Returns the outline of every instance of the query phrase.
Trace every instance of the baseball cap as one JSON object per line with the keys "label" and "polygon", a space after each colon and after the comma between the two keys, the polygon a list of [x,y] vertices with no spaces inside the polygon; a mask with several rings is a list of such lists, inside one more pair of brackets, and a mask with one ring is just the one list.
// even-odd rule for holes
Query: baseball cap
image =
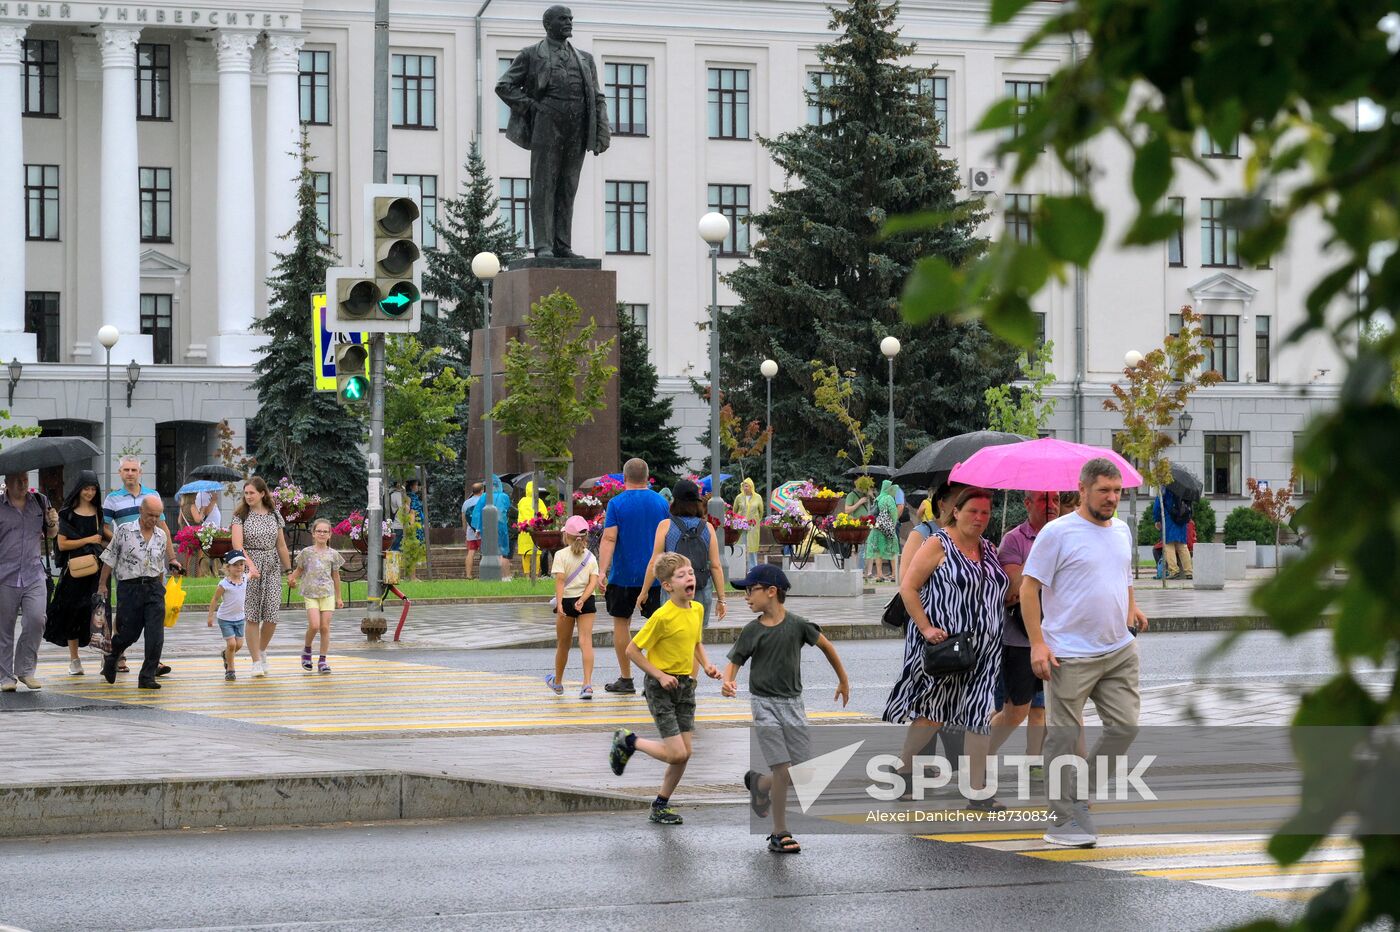
{"label": "baseball cap", "polygon": [[243,551],[239,550],[230,550],[225,554],[224,561],[226,565],[230,565],[247,561]]}
{"label": "baseball cap", "polygon": [[754,566],[743,579],[732,582],[733,588],[741,590],[745,590],[752,586],[775,587],[785,590],[790,589],[790,582],[781,568],[775,565],[765,563],[761,563]]}
{"label": "baseball cap", "polygon": [[565,524],[563,529],[565,533],[572,535],[583,535],[589,533],[589,522],[580,515],[574,515],[569,518]]}

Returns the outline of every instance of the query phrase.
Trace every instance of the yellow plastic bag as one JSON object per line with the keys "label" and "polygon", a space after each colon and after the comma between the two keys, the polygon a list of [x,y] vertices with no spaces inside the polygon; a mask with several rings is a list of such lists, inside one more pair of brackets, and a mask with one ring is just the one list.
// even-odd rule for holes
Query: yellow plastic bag
{"label": "yellow plastic bag", "polygon": [[389,585],[399,585],[401,578],[400,551],[389,551],[383,554],[384,560],[384,582]]}
{"label": "yellow plastic bag", "polygon": [[165,591],[165,608],[164,627],[169,628],[174,626],[178,620],[179,615],[186,598],[186,594],[180,577],[173,577],[168,580]]}

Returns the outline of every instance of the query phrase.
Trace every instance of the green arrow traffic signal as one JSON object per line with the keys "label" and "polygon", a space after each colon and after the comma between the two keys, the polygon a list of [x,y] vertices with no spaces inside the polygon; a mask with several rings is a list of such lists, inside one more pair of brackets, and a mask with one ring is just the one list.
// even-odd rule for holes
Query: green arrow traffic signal
{"label": "green arrow traffic signal", "polygon": [[381,301],[381,305],[392,305],[399,308],[410,303],[410,299],[402,294],[396,293],[388,296]]}

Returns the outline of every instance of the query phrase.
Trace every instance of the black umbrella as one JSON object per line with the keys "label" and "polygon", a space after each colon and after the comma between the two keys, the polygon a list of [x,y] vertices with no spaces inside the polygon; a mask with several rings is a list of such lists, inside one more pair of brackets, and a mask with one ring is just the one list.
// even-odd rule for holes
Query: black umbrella
{"label": "black umbrella", "polygon": [[85,438],[72,436],[56,436],[26,439],[0,451],[0,476],[83,462],[102,455],[102,451],[94,444]]}
{"label": "black umbrella", "polygon": [[893,477],[896,471],[888,466],[874,465],[863,467],[853,467],[844,473],[844,478],[854,479],[866,474],[875,479],[888,479]]}
{"label": "black umbrella", "polygon": [[1016,434],[986,430],[957,435],[932,443],[920,451],[894,474],[895,481],[905,487],[934,488],[946,482],[951,471],[956,465],[966,460],[975,452],[985,447],[1021,442],[1030,439]]}
{"label": "black umbrella", "polygon": [[1172,477],[1171,482],[1165,487],[1182,503],[1192,504],[1201,499],[1203,492],[1203,481],[1185,468],[1177,464],[1171,464]]}
{"label": "black umbrella", "polygon": [[243,474],[229,467],[219,464],[208,464],[197,467],[189,473],[188,480],[205,480],[221,482],[236,482],[245,478]]}

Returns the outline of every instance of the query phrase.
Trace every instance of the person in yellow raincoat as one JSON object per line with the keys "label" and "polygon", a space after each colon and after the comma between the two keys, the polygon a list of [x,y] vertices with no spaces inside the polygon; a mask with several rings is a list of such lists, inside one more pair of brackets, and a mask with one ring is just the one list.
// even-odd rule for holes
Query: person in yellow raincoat
{"label": "person in yellow raincoat", "polygon": [[760,540],[760,525],[764,515],[763,498],[756,494],[753,479],[745,478],[741,485],[741,492],[736,498],[733,509],[736,513],[750,522],[751,528],[743,535],[746,552],[746,568],[751,569],[756,565]]}
{"label": "person in yellow raincoat", "polygon": [[[540,552],[535,546],[533,539],[528,533],[522,532],[517,537],[517,551],[521,558],[523,572],[532,575],[538,575],[540,571]],[[537,512],[533,480],[526,485],[523,496],[517,505],[517,522],[524,522],[546,512],[548,507],[545,502],[539,500]]]}

